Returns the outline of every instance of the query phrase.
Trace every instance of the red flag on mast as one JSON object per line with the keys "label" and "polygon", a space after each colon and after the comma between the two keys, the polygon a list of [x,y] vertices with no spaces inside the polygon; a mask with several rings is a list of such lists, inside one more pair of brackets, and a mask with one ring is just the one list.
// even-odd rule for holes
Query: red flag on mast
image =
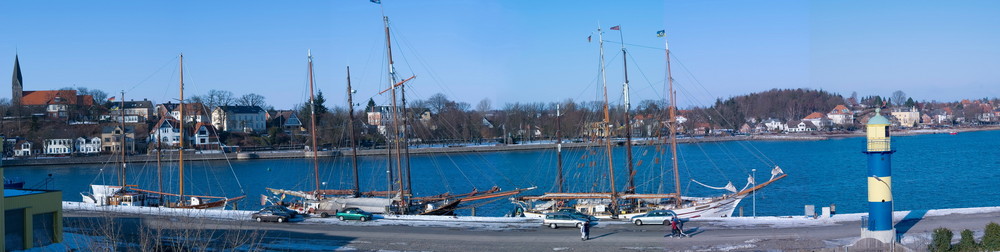
{"label": "red flag on mast", "polygon": [[612,27],[611,26],[610,30],[620,30],[620,25],[617,25]]}

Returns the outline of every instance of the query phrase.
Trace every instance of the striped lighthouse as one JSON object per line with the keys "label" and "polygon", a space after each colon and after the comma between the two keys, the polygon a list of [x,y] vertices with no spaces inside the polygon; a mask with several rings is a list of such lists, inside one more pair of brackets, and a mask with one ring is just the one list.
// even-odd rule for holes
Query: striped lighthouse
{"label": "striped lighthouse", "polygon": [[868,158],[868,169],[867,176],[869,215],[867,221],[867,228],[862,231],[862,238],[874,238],[885,243],[895,242],[895,231],[893,227],[892,214],[893,210],[891,178],[891,156],[894,151],[891,147],[890,126],[890,121],[880,114],[880,109],[875,110],[876,115],[869,120],[866,126],[867,130],[867,147],[864,152]]}

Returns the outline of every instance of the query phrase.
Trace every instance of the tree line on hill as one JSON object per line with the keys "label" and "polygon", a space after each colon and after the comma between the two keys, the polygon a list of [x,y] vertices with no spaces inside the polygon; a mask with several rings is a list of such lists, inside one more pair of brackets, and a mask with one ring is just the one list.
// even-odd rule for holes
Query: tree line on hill
{"label": "tree line on hill", "polygon": [[[440,93],[427,98],[408,102],[405,116],[411,140],[424,143],[452,143],[485,142],[508,143],[554,138],[558,129],[565,139],[581,139],[602,137],[603,120],[605,107],[602,102],[565,100],[558,102],[503,103],[498,109],[490,99],[483,99],[474,107],[469,103],[452,100]],[[986,106],[971,106],[962,102],[943,103],[934,101],[915,102],[901,91],[894,92],[892,97],[871,96],[859,97],[856,92],[847,97],[821,90],[801,89],[773,89],[767,91],[717,100],[709,106],[684,108],[677,114],[687,119],[682,126],[686,134],[697,134],[695,125],[703,125],[710,128],[738,130],[744,123],[774,118],[784,120],[798,120],[813,112],[828,112],[838,104],[850,107],[905,106],[921,109],[952,109],[954,113],[974,118],[976,114],[986,112]],[[625,119],[622,104],[608,106],[613,137],[623,137],[625,120],[631,120],[634,137],[654,137],[663,135],[668,106],[665,100],[643,100],[632,106],[631,118]],[[41,139],[62,136],[78,136],[95,133],[99,127],[70,125],[65,122],[36,117],[30,119],[12,120],[0,124],[3,133],[8,136],[22,136],[28,139]],[[321,90],[316,97],[317,129],[318,144],[329,147],[349,147],[348,110],[343,106],[328,106]],[[272,146],[304,144],[308,142],[308,134],[290,131],[281,127],[282,122],[272,119],[266,132],[256,132],[252,134],[220,134],[222,143],[233,146]],[[186,101],[203,103],[208,108],[229,104],[265,107],[272,114],[277,110],[267,105],[264,95],[252,94],[237,97],[230,91],[210,90],[207,94],[193,96]],[[377,113],[378,104],[370,99],[366,104],[355,109],[355,127],[359,142],[364,146],[384,145],[385,139],[376,122],[368,120],[368,113]],[[113,105],[103,101],[108,95],[99,90],[79,90],[102,100],[98,108],[80,108],[92,121]],[[293,107],[305,128],[310,126],[310,109],[308,102]],[[0,112],[8,118],[13,115],[9,100],[2,100],[0,104]],[[137,129],[141,140],[155,121]],[[995,108],[1000,102],[995,98],[978,100]],[[556,128],[557,120],[561,121],[560,128]]]}

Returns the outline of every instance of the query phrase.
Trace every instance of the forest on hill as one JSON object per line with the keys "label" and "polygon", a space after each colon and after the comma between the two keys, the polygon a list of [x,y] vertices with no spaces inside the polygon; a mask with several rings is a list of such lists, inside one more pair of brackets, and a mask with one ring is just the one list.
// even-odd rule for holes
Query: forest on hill
{"label": "forest on hill", "polygon": [[[814,112],[828,112],[837,105],[848,103],[841,95],[820,90],[800,89],[772,89],[763,92],[733,97],[724,100],[718,99],[710,108],[694,108],[688,115],[690,120],[697,122],[709,123],[714,122],[721,127],[735,129],[751,118],[762,120],[773,118],[784,120],[800,119]],[[717,117],[721,120],[712,120]]]}

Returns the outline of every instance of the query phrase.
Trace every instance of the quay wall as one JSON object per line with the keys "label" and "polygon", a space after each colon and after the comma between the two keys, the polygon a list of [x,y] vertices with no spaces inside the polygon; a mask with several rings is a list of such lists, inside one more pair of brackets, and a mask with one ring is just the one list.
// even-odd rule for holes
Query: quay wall
{"label": "quay wall", "polygon": [[[410,148],[410,154],[473,153],[482,152],[517,151],[548,149],[554,149],[556,144],[549,142],[544,143],[481,145],[454,145],[443,147],[422,147]],[[264,151],[229,153],[201,153],[191,150],[184,152],[185,160],[191,161],[214,160],[285,159],[302,158],[312,158],[312,152],[306,151]],[[3,160],[3,166],[34,166],[57,165],[100,164],[118,163],[118,157],[107,155],[99,155],[95,156],[51,157],[23,158],[10,158]],[[758,135],[754,136],[733,136],[678,139],[678,143],[709,142],[734,141],[745,140],[806,141],[824,140],[828,137],[820,136],[798,135]],[[139,154],[126,156],[126,162],[137,163],[156,162],[156,154]],[[604,141],[594,142],[569,142],[563,143],[563,148],[579,148],[603,146]],[[327,152],[322,151],[318,154],[320,158],[326,158],[351,155],[351,149],[340,149]],[[386,153],[386,149],[358,149],[357,154],[361,156],[382,155]],[[661,143],[661,139],[639,139],[633,141],[633,145],[647,145]],[[165,151],[162,155],[161,160],[174,160],[177,155],[176,151]],[[612,144],[616,146],[624,145],[624,140],[613,140]]]}

